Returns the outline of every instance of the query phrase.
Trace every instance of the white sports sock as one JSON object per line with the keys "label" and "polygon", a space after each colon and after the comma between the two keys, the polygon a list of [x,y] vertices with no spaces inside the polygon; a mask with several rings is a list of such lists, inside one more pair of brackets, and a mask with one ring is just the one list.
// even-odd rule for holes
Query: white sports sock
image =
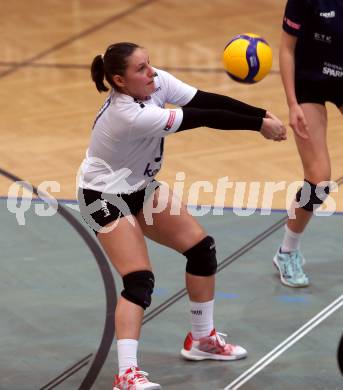
{"label": "white sports sock", "polygon": [[191,332],[194,339],[197,340],[210,334],[214,327],[213,322],[214,300],[200,303],[198,302],[194,302],[190,301],[191,311],[190,309],[191,317]]}
{"label": "white sports sock", "polygon": [[138,341],[134,339],[118,339],[117,342],[118,363],[119,369],[119,375],[122,375],[128,368],[133,367],[137,367],[137,357]]}
{"label": "white sports sock", "polygon": [[299,248],[300,238],[302,235],[302,233],[296,233],[290,230],[286,224],[285,226],[285,233],[281,247],[281,251],[284,252],[291,252],[296,250]]}

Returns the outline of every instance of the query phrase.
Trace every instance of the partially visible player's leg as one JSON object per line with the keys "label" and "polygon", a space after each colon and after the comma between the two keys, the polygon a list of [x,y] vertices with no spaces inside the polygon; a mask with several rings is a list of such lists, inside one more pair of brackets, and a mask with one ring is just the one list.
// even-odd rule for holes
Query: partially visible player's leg
{"label": "partially visible player's leg", "polygon": [[[340,370],[343,376],[343,335],[342,335],[338,348],[337,359],[338,357],[338,363]],[[339,109],[343,116],[343,106],[340,106]]]}
{"label": "partially visible player's leg", "polygon": [[[187,259],[186,272],[186,284],[191,306],[191,326],[192,332],[187,335],[182,352],[183,357],[194,360],[214,359],[227,360],[233,360],[245,357],[247,353],[243,348],[229,344],[215,331],[213,324],[214,290],[215,286],[215,274],[217,265],[214,239],[207,234],[194,217],[189,214],[186,207],[172,192],[168,192],[164,201],[166,205],[163,211],[153,215],[153,224],[147,224],[142,211],[137,217],[142,227],[144,234],[151,239],[161,244],[169,247],[184,255]],[[154,203],[158,202],[159,194],[166,193],[159,188],[155,193]],[[171,212],[172,204],[180,206],[176,216]]]}
{"label": "partially visible player's leg", "polygon": [[[116,226],[110,232],[104,233],[98,233],[97,237],[113,265],[116,269],[123,279],[124,290],[118,300],[115,315],[115,324],[117,343],[119,374],[115,377],[114,388],[119,390],[127,388],[128,384],[135,385],[137,390],[142,389],[160,389],[160,385],[149,381],[146,374],[138,368],[137,359],[138,340],[140,335],[141,325],[144,310],[150,305],[154,284],[154,279],[145,241],[144,236],[137,220],[132,216],[136,222],[134,226],[125,218],[120,218],[119,221],[115,221]],[[107,227],[111,227],[110,223]]]}
{"label": "partially visible player's leg", "polygon": [[342,334],[340,342],[338,346],[337,357],[339,367],[342,374],[343,376],[343,334]]}
{"label": "partially visible player's leg", "polygon": [[[137,352],[141,326],[144,309],[149,306],[154,285],[154,279],[148,255],[145,239],[139,224],[133,214],[142,207],[144,198],[144,191],[120,196],[102,193],[94,190],[80,188],[78,194],[81,213],[86,222],[93,228],[99,241],[111,262],[123,279],[124,288],[119,298],[115,312],[115,327],[117,342],[119,373],[115,378],[114,385],[114,390],[122,390],[135,387],[135,390],[160,389],[159,385],[148,380],[145,373],[137,368]],[[122,210],[127,217],[122,217]]]}
{"label": "partially visible player's leg", "polygon": [[[331,178],[331,166],[327,143],[327,111],[324,105],[310,103],[306,103],[301,105],[302,108],[309,126],[309,139],[304,139],[295,135],[296,143],[303,167],[305,180],[316,185],[324,181],[329,181]],[[293,231],[297,233],[302,233],[311,217],[313,213],[302,207],[300,207],[295,210],[296,218],[288,220],[288,227]]]}
{"label": "partially visible player's leg", "polygon": [[293,205],[295,218],[289,219],[285,228],[286,230],[282,244],[274,258],[274,264],[279,270],[282,283],[291,287],[304,287],[309,284],[308,277],[303,273],[302,267],[304,260],[299,250],[299,244],[301,236],[313,213],[313,207],[321,201],[315,195],[316,191],[321,189],[317,185],[322,182],[329,181],[331,176],[331,169],[326,137],[327,131],[327,112],[324,105],[311,103],[305,103],[301,105],[309,126],[309,135],[308,139],[299,138],[295,133],[295,138],[297,146],[302,162],[304,173],[305,182],[302,191],[307,190],[307,200],[303,206],[303,198],[300,199],[300,192],[297,196],[300,200],[300,205],[296,200]]}
{"label": "partially visible player's leg", "polygon": [[[134,227],[125,217],[120,219],[116,226],[112,231],[105,233],[100,232],[97,236],[108,257],[115,268],[123,279],[124,287],[123,293],[120,297],[116,309],[115,323],[116,329],[116,335],[118,339],[127,338],[131,338],[138,339],[140,334],[140,325],[144,310],[138,298],[133,297],[140,293],[130,292],[130,280],[129,282],[130,275],[136,275],[140,272],[145,272],[150,273],[152,270],[148,255],[147,249],[143,234],[137,220]],[[142,290],[144,290],[144,275],[142,275],[143,280],[142,285]],[[125,277],[128,281],[128,286],[125,288]]]}
{"label": "partially visible player's leg", "polygon": [[[203,228],[188,212],[185,206],[172,192],[160,187],[155,191],[153,203],[156,210],[158,202],[165,205],[163,211],[152,214],[152,223],[147,223],[143,210],[136,216],[141,226],[145,236],[160,244],[173,249],[183,254],[191,248],[206,238],[207,234]],[[214,296],[214,275],[204,277],[186,272],[186,282],[191,300],[195,300],[201,302],[212,300]],[[171,212],[173,205],[177,212]],[[146,213],[150,212],[145,208]]]}

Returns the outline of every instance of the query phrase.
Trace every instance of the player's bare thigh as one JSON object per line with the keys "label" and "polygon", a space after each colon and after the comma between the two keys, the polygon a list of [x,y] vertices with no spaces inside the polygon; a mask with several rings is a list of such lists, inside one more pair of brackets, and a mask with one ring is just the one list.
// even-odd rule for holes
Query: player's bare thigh
{"label": "player's bare thigh", "polygon": [[149,258],[146,244],[142,229],[136,218],[133,215],[131,219],[134,223],[133,225],[128,218],[123,217],[105,226],[105,228],[109,228],[113,226],[112,230],[106,233],[99,232],[97,236],[111,262],[121,276],[125,275],[131,272],[142,270],[151,270],[151,266]]}
{"label": "player's bare thigh", "polygon": [[189,214],[187,208],[179,198],[166,186],[161,186],[154,193],[153,205],[155,208],[161,206],[161,211],[152,214],[146,209],[141,211],[137,216],[144,235],[156,242],[174,249],[179,252],[182,253],[195,245],[208,235],[204,229],[193,216]]}

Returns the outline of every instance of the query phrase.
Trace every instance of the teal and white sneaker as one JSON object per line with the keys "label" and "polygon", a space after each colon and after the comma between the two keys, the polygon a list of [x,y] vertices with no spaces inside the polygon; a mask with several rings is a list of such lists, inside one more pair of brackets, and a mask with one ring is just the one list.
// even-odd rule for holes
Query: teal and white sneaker
{"label": "teal and white sneaker", "polygon": [[280,278],[282,283],[287,286],[294,287],[307,287],[309,284],[309,279],[303,271],[302,265],[306,262],[299,249],[291,252],[282,253],[279,249],[273,259],[273,263],[278,270],[280,274]]}

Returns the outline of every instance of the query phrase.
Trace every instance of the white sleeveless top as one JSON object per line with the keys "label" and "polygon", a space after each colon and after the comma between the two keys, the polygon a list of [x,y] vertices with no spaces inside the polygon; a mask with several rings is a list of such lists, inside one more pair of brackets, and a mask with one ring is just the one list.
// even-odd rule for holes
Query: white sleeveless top
{"label": "white sleeveless top", "polygon": [[164,137],[177,131],[182,121],[183,115],[182,109],[164,109],[165,103],[169,103],[180,106],[186,105],[198,91],[193,87],[182,82],[167,72],[155,68],[156,73],[155,80],[155,90],[152,95],[141,101],[127,95],[112,90],[98,114],[93,127],[90,143],[86,156],[81,165],[79,181],[80,187],[107,193],[130,193],[146,187],[154,178],[161,168],[163,157],[163,151]]}

